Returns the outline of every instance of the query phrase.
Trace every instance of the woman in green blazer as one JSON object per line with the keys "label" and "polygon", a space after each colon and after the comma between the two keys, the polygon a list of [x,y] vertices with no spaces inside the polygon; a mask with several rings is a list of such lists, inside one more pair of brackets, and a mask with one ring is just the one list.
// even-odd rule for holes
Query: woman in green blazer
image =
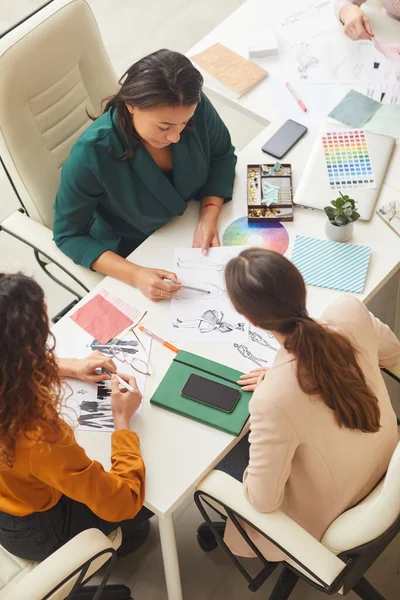
{"label": "woman in green blazer", "polygon": [[140,289],[144,295],[155,301],[173,296],[181,287],[176,274],[158,269],[151,269],[133,264],[124,258],[151,234],[175,217],[183,214],[190,199],[200,201],[199,221],[194,233],[193,246],[201,248],[205,254],[209,247],[219,245],[217,223],[222,204],[231,199],[235,171],[236,159],[228,131],[215,109],[201,90],[203,82],[201,74],[184,55],[168,50],[160,50],[140,60],[129,69],[118,93],[108,101],[103,114],[78,139],[62,169],[61,180],[55,203],[54,239],[58,247],[76,263],[121,280]]}

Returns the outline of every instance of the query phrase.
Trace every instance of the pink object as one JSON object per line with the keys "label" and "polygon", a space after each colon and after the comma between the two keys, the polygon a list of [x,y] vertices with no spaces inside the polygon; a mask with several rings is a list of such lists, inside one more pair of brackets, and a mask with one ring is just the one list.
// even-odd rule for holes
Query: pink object
{"label": "pink object", "polygon": [[105,290],[101,290],[98,294],[92,298],[72,314],[70,318],[102,344],[105,344],[132,324],[139,311]]}
{"label": "pink object", "polygon": [[[395,19],[400,19],[400,5],[399,0],[382,0],[382,6],[386,11],[388,15]],[[334,7],[337,18],[339,18],[340,10],[345,6],[353,4],[359,6],[361,6],[367,0],[334,0]]]}
{"label": "pink object", "polygon": [[378,39],[379,38],[374,38],[373,41],[375,48],[385,56],[390,59],[396,59],[400,60],[400,43],[390,43],[384,42]]}

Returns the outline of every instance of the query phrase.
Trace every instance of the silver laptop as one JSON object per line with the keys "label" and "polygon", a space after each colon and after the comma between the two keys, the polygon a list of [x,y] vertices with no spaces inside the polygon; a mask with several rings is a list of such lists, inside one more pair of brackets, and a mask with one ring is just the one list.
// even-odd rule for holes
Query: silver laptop
{"label": "silver laptop", "polygon": [[[328,177],[328,173],[323,150],[322,135],[328,132],[340,132],[352,129],[338,124],[324,124],[321,128],[314,145],[310,157],[295,193],[294,202],[297,206],[321,210],[339,196],[339,189],[332,189]],[[365,131],[365,135],[368,146],[372,169],[376,184],[376,188],[357,187],[340,189],[343,194],[347,194],[357,202],[357,209],[362,220],[369,220],[373,213],[374,209],[395,144],[395,138]]]}

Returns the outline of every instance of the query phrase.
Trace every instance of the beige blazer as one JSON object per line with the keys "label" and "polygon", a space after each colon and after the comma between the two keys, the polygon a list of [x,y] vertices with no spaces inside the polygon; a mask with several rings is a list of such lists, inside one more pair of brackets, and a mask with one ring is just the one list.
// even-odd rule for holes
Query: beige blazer
{"label": "beige blazer", "polygon": [[[381,427],[378,433],[362,433],[339,427],[331,411],[319,397],[309,397],[301,391],[296,376],[296,360],[282,347],[264,380],[255,391],[250,402],[250,462],[243,479],[245,494],[250,503],[261,512],[267,513],[280,509],[319,540],[332,522],[344,511],[357,503],[370,492],[385,473],[398,439],[396,417],[379,367],[392,365],[400,359],[400,342],[389,328],[372,315],[362,303],[353,297],[344,296],[325,310],[320,321],[333,327],[348,336],[359,348],[359,364],[378,398],[381,414]],[[250,557],[255,555],[232,524],[228,522],[224,538],[233,552],[240,556]],[[246,530],[268,560],[282,560],[285,555],[247,524]]]}

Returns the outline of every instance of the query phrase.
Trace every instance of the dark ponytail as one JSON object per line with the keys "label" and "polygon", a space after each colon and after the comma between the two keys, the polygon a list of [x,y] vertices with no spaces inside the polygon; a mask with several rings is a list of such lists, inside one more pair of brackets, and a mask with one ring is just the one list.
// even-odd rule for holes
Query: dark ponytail
{"label": "dark ponytail", "polygon": [[[114,106],[118,127],[123,136],[125,145],[125,153],[116,160],[122,161],[128,159],[134,154],[141,141],[134,127],[132,117],[125,104],[145,110],[167,106],[190,106],[200,102],[203,77],[186,56],[177,52],[166,49],[161,49],[141,59],[132,65],[121,78],[119,82],[121,86],[117,94],[108,100],[104,109],[104,113]],[[185,128],[190,129],[190,121]]]}
{"label": "dark ponytail", "polygon": [[304,281],[299,271],[290,261],[278,253],[260,248],[250,248],[229,262],[225,270],[225,275],[228,294],[236,309],[253,323],[265,330],[278,332],[285,336],[284,348],[295,356],[297,364],[297,377],[301,390],[310,396],[319,395],[333,412],[339,426],[354,430],[374,433],[380,429],[380,414],[377,397],[368,386],[363,373],[357,361],[357,350],[347,337],[321,324],[309,317],[306,308],[306,289]]}

